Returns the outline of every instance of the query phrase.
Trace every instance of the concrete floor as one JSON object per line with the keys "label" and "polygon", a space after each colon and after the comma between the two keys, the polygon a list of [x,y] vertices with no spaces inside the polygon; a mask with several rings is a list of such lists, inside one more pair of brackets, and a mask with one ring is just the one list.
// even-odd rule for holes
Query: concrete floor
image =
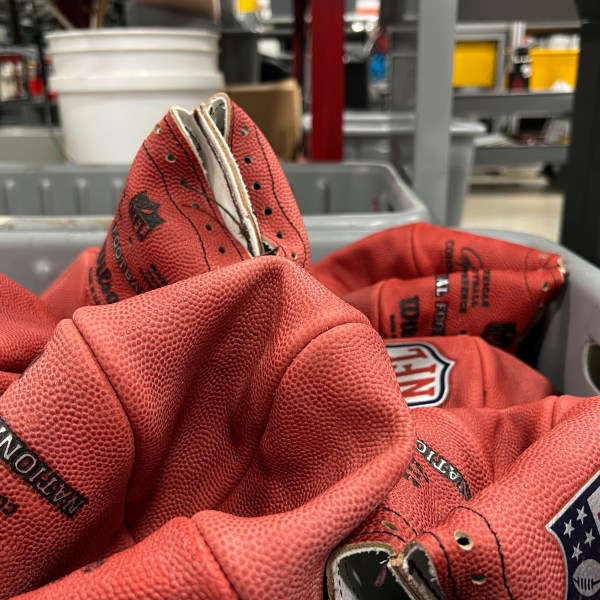
{"label": "concrete floor", "polygon": [[563,194],[547,185],[546,180],[538,177],[512,178],[489,178],[478,176],[473,178],[470,192],[466,199],[461,223],[463,227],[512,230],[537,235],[558,242],[560,232]]}

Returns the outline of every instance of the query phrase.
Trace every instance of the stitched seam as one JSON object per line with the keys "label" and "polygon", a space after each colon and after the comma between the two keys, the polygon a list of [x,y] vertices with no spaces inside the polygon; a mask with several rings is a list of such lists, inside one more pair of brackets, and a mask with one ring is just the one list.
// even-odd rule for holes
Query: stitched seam
{"label": "stitched seam", "polygon": [[[206,128],[199,117],[196,121],[213,153],[219,167],[224,177],[225,181],[233,202],[233,204],[239,219],[239,227],[244,223],[244,218],[241,212],[228,176],[227,176],[225,167],[222,162],[217,149],[216,150],[209,134],[206,133]],[[250,247],[248,247],[248,252],[250,252]],[[249,242],[246,243],[250,246]]]}
{"label": "stitched seam", "polygon": [[[271,176],[271,185],[273,193],[277,202],[277,197],[275,196],[274,189],[274,185],[271,171],[268,162],[269,161],[265,161],[268,169]],[[287,251],[285,247],[279,245],[279,249],[281,252],[280,256],[287,257]],[[233,152],[233,149],[235,138],[232,137],[232,141],[231,146]],[[278,245],[270,240],[266,240],[273,246]],[[256,132],[256,126],[254,126],[255,135],[258,137],[258,135]],[[262,149],[262,146],[259,140],[259,145]],[[235,112],[232,112],[232,116],[236,114]],[[264,152],[263,155],[264,158]],[[262,236],[265,237],[267,236]],[[304,267],[304,262],[303,265]]]}
{"label": "stitched seam", "polygon": [[426,531],[422,534],[428,534],[433,537],[440,547],[443,553],[446,560],[447,566],[447,570],[448,576],[451,582],[453,594],[454,598],[458,598],[456,582],[452,574],[451,568],[451,564],[449,556],[444,546],[438,536],[431,531]]}
{"label": "stitched seam", "polygon": [[201,245],[204,256],[204,260],[209,271],[212,269],[208,261],[203,240],[198,230],[189,218],[181,209],[173,199],[167,185],[166,180],[160,168],[150,153],[144,141],[142,145],[145,152],[158,172],[162,180],[164,188],[170,201],[178,211],[189,223],[194,230]]}
{"label": "stitched seam", "polygon": [[455,510],[462,509],[469,511],[478,516],[482,519],[489,530],[493,535],[496,543],[501,563],[501,568],[503,583],[508,595],[511,600],[515,600],[508,584],[506,571],[505,568],[505,562],[504,555],[502,551],[500,542],[498,536],[485,516],[474,509],[463,505],[461,505],[457,507],[456,506]]}
{"label": "stitched seam", "polygon": [[[133,444],[133,464],[137,455],[136,448],[136,439],[135,434],[131,425],[131,420],[122,399],[113,384],[103,366],[99,360],[85,336],[74,320],[71,320],[75,329],[88,350],[99,370],[104,377],[107,383],[117,399],[126,418]],[[128,491],[132,481],[131,476],[133,472],[133,465],[132,463],[127,489],[125,496],[125,507],[123,518],[125,526],[133,541],[137,543],[139,541],[134,535],[131,527],[128,521],[128,516],[126,508],[127,504]]]}
{"label": "stitched seam", "polygon": [[416,529],[411,525],[405,517],[398,512],[388,507],[382,505],[381,510],[385,510],[401,518],[412,531],[415,535],[419,535]]}
{"label": "stitched seam", "polygon": [[[198,173],[197,166],[188,154],[188,150],[186,148],[177,137],[169,123],[165,119],[165,122],[173,138],[179,146],[190,165],[197,180],[201,187],[202,194],[208,195],[204,186],[202,179]],[[238,247],[231,233],[218,217],[214,202],[208,201],[207,203],[216,221],[225,234],[229,239],[241,259],[243,259],[243,256]]]}
{"label": "stitched seam", "polygon": [[354,536],[365,535],[380,534],[384,534],[392,536],[398,539],[404,543],[407,541],[399,535],[396,534],[389,531],[383,530],[371,530],[369,531],[365,531],[353,534]]}
{"label": "stitched seam", "polygon": [[258,129],[254,126],[254,131],[257,141],[266,164],[270,175],[272,191],[279,208],[284,217],[297,234],[303,246],[304,254],[302,265],[304,268],[308,255],[308,253],[305,241],[297,228],[287,215],[285,211],[281,205],[275,189],[273,174],[268,160],[258,134]]}
{"label": "stitched seam", "polygon": [[[237,163],[234,150],[234,146],[237,146],[235,132],[236,127],[237,111],[233,109],[230,102],[228,112],[230,120],[227,144],[236,163]],[[263,240],[263,236],[260,230],[260,225],[258,222],[252,201],[250,197],[250,193],[243,176],[242,177],[241,169],[238,164],[238,167],[242,181],[246,187],[247,192],[250,205],[251,212],[255,219],[260,239],[261,247]]]}

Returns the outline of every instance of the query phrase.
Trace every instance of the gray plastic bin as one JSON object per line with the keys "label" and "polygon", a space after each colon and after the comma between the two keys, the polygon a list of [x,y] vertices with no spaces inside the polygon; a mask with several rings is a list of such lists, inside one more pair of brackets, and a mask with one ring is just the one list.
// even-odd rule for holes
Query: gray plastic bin
{"label": "gray plastic bin", "polygon": [[[0,214],[21,212],[22,216],[0,218],[0,269],[36,293],[41,292],[82,249],[102,243],[121,193],[126,173],[114,167],[89,168],[60,165],[40,168],[20,166],[0,174],[4,196],[0,196]],[[304,217],[314,260],[319,259],[333,250],[380,229],[412,222],[429,220],[428,210],[389,165],[370,163],[285,165],[285,170]],[[100,213],[92,217],[88,213]]]}
{"label": "gray plastic bin", "polygon": [[[414,220],[429,220],[428,210],[388,164],[373,162],[337,163],[284,164],[284,170],[297,199],[302,214],[308,216],[319,215],[319,220],[313,222],[321,229],[331,223],[337,232],[339,217],[352,218],[352,227],[368,226],[375,213],[386,220],[388,226]],[[86,167],[64,164],[42,166],[23,164],[0,163],[0,215],[112,215],[116,209],[128,171],[126,167],[111,166],[101,167]]]}
{"label": "gray plastic bin", "polygon": [[[412,170],[414,132],[415,128],[415,116],[409,113],[395,113],[346,111],[344,115],[343,131],[344,135],[344,160],[373,160],[390,162],[401,172]],[[450,226],[460,225],[465,199],[468,192],[468,181],[474,159],[474,139],[486,132],[486,128],[479,122],[454,120],[450,127],[450,148],[446,224]],[[311,130],[311,115],[304,115],[303,126],[306,133]],[[438,140],[431,140],[431,144],[436,144]]]}
{"label": "gray plastic bin", "polygon": [[600,269],[560,245],[536,236],[513,232],[481,229],[473,232],[561,254],[565,259],[570,272],[564,292],[558,300],[552,303],[543,324],[543,331],[537,365],[537,369],[551,380],[560,391],[578,396],[594,396],[600,393]]}
{"label": "gray plastic bin", "polygon": [[[537,369],[552,380],[559,390],[575,395],[589,396],[598,394],[600,389],[600,270],[566,249],[545,239],[530,235],[494,230],[472,230],[476,233],[523,244],[563,255],[569,268],[569,278],[563,294],[558,300],[552,303],[543,324]],[[41,292],[85,247],[101,245],[110,221],[108,217],[43,218],[24,218],[0,217],[0,270],[36,293]],[[315,248],[315,254],[319,257],[344,245],[341,237],[329,239],[328,244]],[[309,237],[314,238],[315,233],[309,216],[307,222]]]}

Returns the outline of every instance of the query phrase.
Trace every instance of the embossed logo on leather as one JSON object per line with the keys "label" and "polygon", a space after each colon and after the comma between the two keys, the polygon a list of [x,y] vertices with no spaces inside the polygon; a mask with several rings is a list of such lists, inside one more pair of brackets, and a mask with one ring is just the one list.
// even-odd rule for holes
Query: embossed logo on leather
{"label": "embossed logo on leather", "polygon": [[510,346],[514,341],[517,336],[517,324],[514,322],[499,323],[493,322],[487,324],[483,333],[482,338],[491,345],[502,348]]}
{"label": "embossed logo on leather", "polygon": [[165,221],[159,214],[159,205],[154,202],[148,197],[146,192],[141,192],[132,198],[129,204],[129,214],[132,226],[138,240],[143,241],[147,238],[149,234]]}
{"label": "embossed logo on leather", "polygon": [[410,408],[429,406],[439,406],[445,402],[449,393],[449,374],[455,363],[445,357],[432,345],[424,342],[416,343],[392,343],[386,345],[388,353],[404,398]]}
{"label": "embossed logo on leather", "polygon": [[17,476],[36,493],[67,517],[71,518],[75,516],[84,505],[88,503],[87,499],[68,484],[46,463],[41,459],[39,455],[22,441],[4,420],[0,417],[0,460]]}

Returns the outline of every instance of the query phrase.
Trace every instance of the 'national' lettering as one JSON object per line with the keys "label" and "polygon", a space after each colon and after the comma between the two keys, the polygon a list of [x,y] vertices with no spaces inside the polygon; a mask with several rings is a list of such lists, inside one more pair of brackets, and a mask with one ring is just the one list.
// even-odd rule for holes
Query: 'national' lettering
{"label": "'national' lettering", "polygon": [[85,497],[76,491],[66,482],[30,448],[21,440],[4,420],[0,417],[0,460],[17,476],[36,493],[66,516],[70,518],[74,517],[88,501]]}

